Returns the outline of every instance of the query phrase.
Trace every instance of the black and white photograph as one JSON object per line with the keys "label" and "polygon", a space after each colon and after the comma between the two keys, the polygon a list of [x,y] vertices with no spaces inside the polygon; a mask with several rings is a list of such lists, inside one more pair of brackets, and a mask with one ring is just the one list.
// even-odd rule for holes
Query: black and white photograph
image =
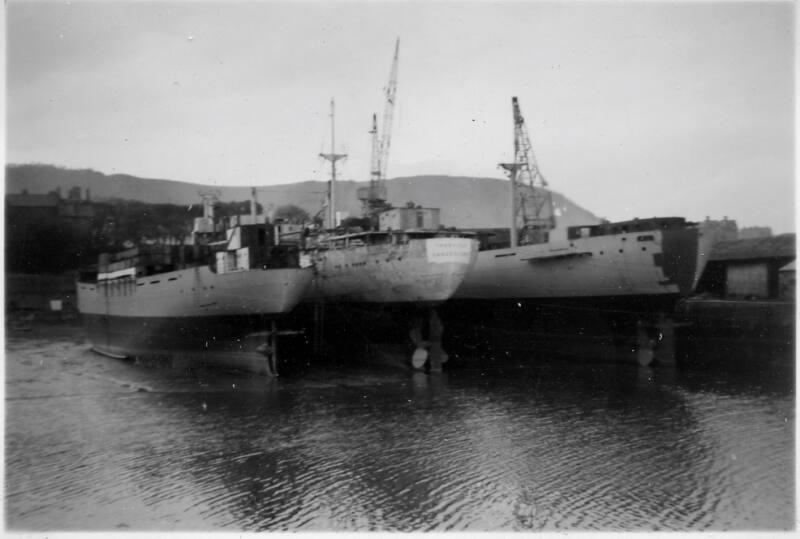
{"label": "black and white photograph", "polygon": [[461,532],[580,534],[591,532],[733,532],[766,535],[796,531],[796,3],[791,1],[650,1],[182,0],[9,0],[5,1],[4,410],[4,533],[31,538],[64,533]]}

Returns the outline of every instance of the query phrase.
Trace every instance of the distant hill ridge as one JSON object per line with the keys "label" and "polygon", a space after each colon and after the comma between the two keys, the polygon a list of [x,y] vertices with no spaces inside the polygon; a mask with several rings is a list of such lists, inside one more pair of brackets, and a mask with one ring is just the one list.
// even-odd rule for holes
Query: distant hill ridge
{"label": "distant hill ridge", "polygon": [[[239,201],[249,199],[251,186],[217,186],[158,179],[141,178],[125,174],[108,175],[89,169],[69,169],[43,164],[6,165],[6,194],[16,194],[26,190],[32,194],[43,194],[60,188],[63,194],[76,185],[84,193],[88,187],[93,201],[104,201],[115,199],[135,200],[150,203],[199,204],[199,191],[211,188],[219,190],[222,201]],[[390,179],[386,182],[389,202],[397,206],[403,206],[409,201],[427,207],[441,207],[441,222],[446,225],[466,228],[485,227],[506,227],[508,220],[508,181],[499,179],[425,175]],[[307,181],[298,183],[264,186],[257,186],[257,199],[265,207],[295,204],[313,215],[320,210],[327,185],[325,181]],[[553,192],[553,203],[560,212],[559,226],[595,223],[599,221],[596,216],[557,192]],[[356,189],[367,182],[339,181],[337,185],[337,210],[349,212],[351,216],[360,216],[361,206],[356,197]]]}

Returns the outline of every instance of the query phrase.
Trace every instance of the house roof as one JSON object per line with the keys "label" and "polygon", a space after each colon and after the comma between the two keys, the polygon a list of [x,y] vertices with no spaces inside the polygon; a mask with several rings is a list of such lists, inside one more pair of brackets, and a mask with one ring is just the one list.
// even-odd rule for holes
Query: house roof
{"label": "house roof", "polygon": [[59,199],[57,195],[53,194],[6,194],[6,201],[9,206],[16,207],[57,207],[59,203]]}
{"label": "house roof", "polygon": [[770,237],[745,239],[718,242],[713,246],[709,261],[715,261],[758,259],[783,258],[794,258],[796,251],[796,236],[793,232]]}

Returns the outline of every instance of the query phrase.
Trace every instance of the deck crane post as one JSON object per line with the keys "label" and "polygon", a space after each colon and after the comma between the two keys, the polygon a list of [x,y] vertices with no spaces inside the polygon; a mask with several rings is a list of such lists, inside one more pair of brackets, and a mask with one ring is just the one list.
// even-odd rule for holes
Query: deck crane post
{"label": "deck crane post", "polygon": [[533,244],[548,242],[549,231],[555,227],[552,195],[536,161],[524,119],[521,113],[517,97],[512,97],[512,105],[514,124],[514,162],[499,164],[509,173],[511,197],[511,217],[510,228],[511,246],[516,247],[518,242],[522,244]]}
{"label": "deck crane post", "polygon": [[372,129],[368,132],[371,136],[371,155],[370,182],[366,192],[362,199],[364,207],[364,216],[367,217],[371,215],[372,203],[385,198],[385,192],[380,192],[379,188],[381,185],[381,144],[378,136],[377,115],[373,113],[372,120]]}

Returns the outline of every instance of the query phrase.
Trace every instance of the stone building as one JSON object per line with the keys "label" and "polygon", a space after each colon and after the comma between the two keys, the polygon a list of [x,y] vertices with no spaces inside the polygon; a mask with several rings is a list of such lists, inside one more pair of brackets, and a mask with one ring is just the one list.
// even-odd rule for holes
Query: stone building
{"label": "stone building", "polygon": [[82,199],[79,187],[74,187],[70,190],[67,198],[62,198],[60,188],[45,194],[30,194],[25,190],[19,194],[6,194],[6,219],[7,227],[13,229],[21,228],[31,223],[39,222],[45,219],[53,219],[73,228],[82,233],[88,233],[91,227],[92,220],[95,216],[95,209],[89,198],[89,188],[86,189],[86,198]]}
{"label": "stone building", "polygon": [[737,222],[734,220],[729,220],[726,215],[722,220],[712,220],[707,216],[705,220],[699,223],[699,229],[704,236],[712,238],[712,243],[716,243],[722,241],[731,241],[739,239]]}
{"label": "stone building", "polygon": [[5,202],[5,272],[17,272],[27,274],[50,274],[62,272],[79,264],[86,248],[91,242],[97,209],[91,201],[81,198],[79,188],[74,188],[67,198],[63,198],[59,188],[46,194],[31,194],[24,190],[18,194],[7,194]]}

